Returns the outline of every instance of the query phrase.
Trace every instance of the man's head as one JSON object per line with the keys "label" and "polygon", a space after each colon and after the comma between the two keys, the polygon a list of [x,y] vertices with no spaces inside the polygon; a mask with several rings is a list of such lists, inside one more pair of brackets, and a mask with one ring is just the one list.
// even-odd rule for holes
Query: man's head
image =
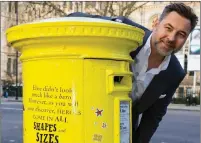
{"label": "man's head", "polygon": [[185,5],[182,3],[175,3],[167,6],[165,8],[156,24],[154,25],[152,38],[151,41],[151,46],[156,49],[156,51],[159,55],[164,56],[170,55],[171,53],[175,53],[179,51],[183,46],[190,33],[195,27],[197,24],[198,18],[190,7]]}

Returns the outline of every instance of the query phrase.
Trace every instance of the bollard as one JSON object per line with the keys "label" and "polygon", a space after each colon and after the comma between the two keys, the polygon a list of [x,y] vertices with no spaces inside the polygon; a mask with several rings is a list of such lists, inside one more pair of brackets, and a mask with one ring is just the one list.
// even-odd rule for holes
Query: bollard
{"label": "bollard", "polygon": [[142,44],[142,40],[144,35],[144,31],[138,28],[121,23],[98,19],[78,17],[49,19],[36,22],[19,25],[8,29],[6,33],[9,44],[21,53],[20,59],[22,63],[23,93],[23,142],[26,143],[131,143],[131,131],[132,127],[131,122],[131,106],[132,101],[128,95],[131,91],[132,87],[132,74],[129,70],[129,63],[134,62],[128,54]]}

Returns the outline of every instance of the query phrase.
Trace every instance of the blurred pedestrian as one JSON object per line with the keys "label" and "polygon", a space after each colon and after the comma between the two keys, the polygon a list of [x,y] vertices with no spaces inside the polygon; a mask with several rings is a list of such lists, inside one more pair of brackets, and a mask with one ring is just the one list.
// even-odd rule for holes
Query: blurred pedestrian
{"label": "blurred pedestrian", "polygon": [[4,98],[8,98],[8,90],[9,90],[8,86],[5,86],[3,89],[3,94]]}

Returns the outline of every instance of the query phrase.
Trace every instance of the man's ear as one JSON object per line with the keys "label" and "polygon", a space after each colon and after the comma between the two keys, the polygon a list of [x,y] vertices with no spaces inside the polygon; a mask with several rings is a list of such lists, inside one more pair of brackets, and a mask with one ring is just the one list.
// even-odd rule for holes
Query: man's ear
{"label": "man's ear", "polygon": [[159,24],[160,23],[158,18],[156,19],[152,22],[152,29],[154,30]]}

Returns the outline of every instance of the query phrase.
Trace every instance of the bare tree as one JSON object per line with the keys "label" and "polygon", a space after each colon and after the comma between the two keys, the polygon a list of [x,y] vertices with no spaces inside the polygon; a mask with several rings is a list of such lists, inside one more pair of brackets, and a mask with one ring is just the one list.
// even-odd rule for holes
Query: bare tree
{"label": "bare tree", "polygon": [[98,2],[100,6],[101,4],[102,6],[102,8],[100,9],[95,8],[97,9],[95,9],[98,14],[105,16],[123,16],[128,17],[131,13],[140,8],[141,8],[149,2],[138,2],[134,1],[128,2],[124,1],[126,2],[121,2],[117,1],[115,2],[111,1],[113,2]]}
{"label": "bare tree", "polygon": [[[19,9],[21,9],[21,11],[19,11],[19,23],[30,22],[35,20],[53,17],[61,17],[66,16],[70,13],[75,12],[86,12],[86,13],[112,17],[117,16],[122,16],[129,17],[132,13],[146,5],[146,4],[150,2],[128,1],[122,1],[124,2],[116,1],[97,1],[99,2],[93,1],[85,1],[87,2],[79,1],[58,1],[60,2],[54,1],[29,1],[25,2],[19,2]],[[70,9],[68,8],[70,4],[74,8]],[[195,2],[188,2],[193,4],[194,6]],[[10,11],[14,8],[10,7]],[[13,2],[7,2],[10,3],[15,3]],[[169,2],[172,3],[174,2]],[[11,13],[13,12],[8,12]]]}
{"label": "bare tree", "polygon": [[[127,17],[133,12],[147,4],[149,2],[138,2],[134,1],[128,2],[111,1],[103,2],[78,2],[80,1],[73,2],[64,2],[66,1],[61,2],[45,1],[30,1],[26,2],[20,2],[19,6],[22,8],[21,13],[18,13],[21,15],[21,19],[25,18],[23,19],[25,20],[21,20],[22,23],[32,21],[38,19],[40,19],[52,17],[59,17],[66,16],[70,13],[79,11],[80,12],[85,12],[91,14],[95,14],[105,16],[112,16],[110,17],[117,16],[125,16]],[[73,10],[69,10],[65,8],[67,4],[69,5],[70,3],[74,6]],[[85,7],[83,7],[83,4],[85,4]],[[29,17],[26,20],[25,17]],[[26,15],[28,16],[23,16]]]}

